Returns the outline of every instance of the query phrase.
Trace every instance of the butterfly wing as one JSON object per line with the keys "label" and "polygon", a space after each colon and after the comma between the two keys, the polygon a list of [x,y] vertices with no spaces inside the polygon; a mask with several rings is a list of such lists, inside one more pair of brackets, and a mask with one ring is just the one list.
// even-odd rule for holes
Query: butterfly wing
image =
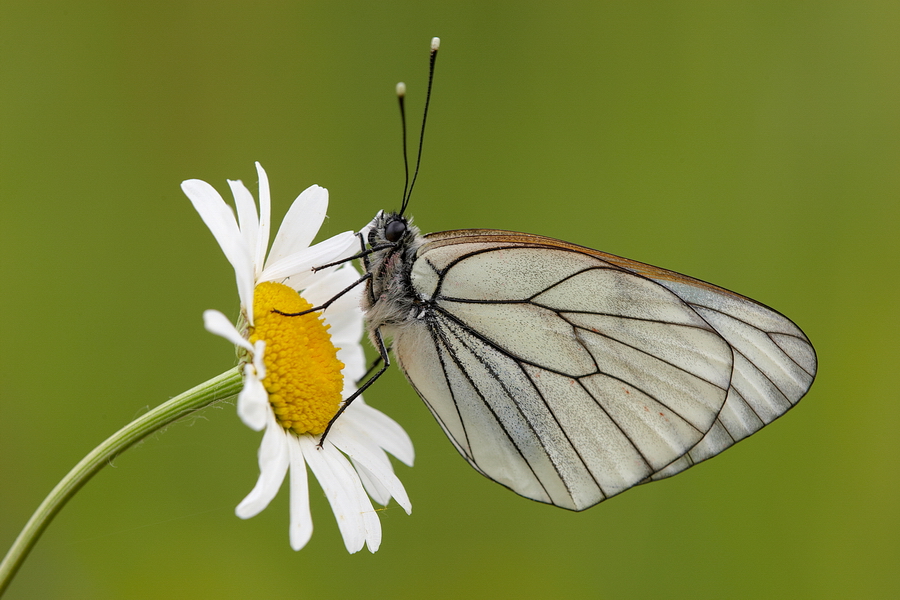
{"label": "butterfly wing", "polygon": [[721,451],[784,413],[806,393],[815,375],[815,355],[805,335],[785,317],[745,297],[676,273],[549,238],[494,230],[463,230],[427,235],[411,270],[411,283],[422,304],[422,312],[394,332],[394,346],[400,366],[462,455],[480,472],[525,497],[580,511],[639,483],[670,476]]}

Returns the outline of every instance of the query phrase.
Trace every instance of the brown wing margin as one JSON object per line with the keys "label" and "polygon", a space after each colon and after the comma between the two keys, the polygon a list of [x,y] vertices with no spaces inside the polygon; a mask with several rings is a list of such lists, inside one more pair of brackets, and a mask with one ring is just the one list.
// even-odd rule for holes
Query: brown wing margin
{"label": "brown wing margin", "polygon": [[562,249],[586,254],[651,279],[683,283],[760,304],[755,300],[713,284],[669,270],[604,252],[587,247],[540,235],[501,230],[485,229],[465,229],[431,233],[424,236],[425,242],[419,251],[419,255],[427,250],[449,245],[465,243],[509,243],[526,246]]}

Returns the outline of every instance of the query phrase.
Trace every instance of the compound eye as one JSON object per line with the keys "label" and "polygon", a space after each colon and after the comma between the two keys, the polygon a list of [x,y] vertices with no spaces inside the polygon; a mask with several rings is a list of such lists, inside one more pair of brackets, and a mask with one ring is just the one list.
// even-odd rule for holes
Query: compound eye
{"label": "compound eye", "polygon": [[388,241],[393,243],[399,241],[406,231],[407,227],[405,222],[401,220],[396,220],[388,223],[385,228],[385,237]]}

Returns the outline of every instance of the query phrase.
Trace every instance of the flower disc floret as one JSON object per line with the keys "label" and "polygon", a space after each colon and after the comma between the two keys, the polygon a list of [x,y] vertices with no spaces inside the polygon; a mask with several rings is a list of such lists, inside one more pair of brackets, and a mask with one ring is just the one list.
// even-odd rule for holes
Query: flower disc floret
{"label": "flower disc floret", "polygon": [[250,331],[250,343],[265,340],[264,360],[266,375],[262,382],[268,394],[276,419],[281,426],[298,434],[322,434],[339,409],[342,399],[343,380],[342,371],[344,364],[337,359],[337,350],[332,343],[328,325],[324,323],[320,313],[311,313],[300,316],[287,316],[277,313],[300,313],[313,307],[291,288],[275,282],[265,282],[257,285],[254,296],[254,325]]}

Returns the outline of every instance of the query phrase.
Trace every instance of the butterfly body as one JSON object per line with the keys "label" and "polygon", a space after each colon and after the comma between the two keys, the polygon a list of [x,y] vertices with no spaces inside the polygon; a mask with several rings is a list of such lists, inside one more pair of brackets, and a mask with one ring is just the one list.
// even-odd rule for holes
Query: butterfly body
{"label": "butterfly body", "polygon": [[[370,226],[367,237],[367,242],[370,248],[384,248],[372,252],[364,263],[365,270],[372,275],[363,300],[363,309],[366,314],[366,322],[371,335],[375,330],[381,330],[391,338],[394,334],[394,328],[403,326],[421,306],[421,300],[416,294],[412,286],[409,266],[415,263],[417,249],[424,243],[419,230],[405,219],[393,213],[380,212]],[[403,223],[403,230],[401,239],[388,239],[387,230],[389,223]]]}
{"label": "butterfly body", "polygon": [[398,213],[379,213],[366,237],[372,251],[364,263],[370,278],[364,305],[369,331],[376,345],[388,336],[401,369],[462,456],[479,472],[527,498],[580,511],[638,484],[668,477],[724,450],[789,410],[808,391],[816,372],[816,356],[806,336],[788,318],[748,298],[677,273],[543,236],[495,230],[458,230],[423,235]]}

